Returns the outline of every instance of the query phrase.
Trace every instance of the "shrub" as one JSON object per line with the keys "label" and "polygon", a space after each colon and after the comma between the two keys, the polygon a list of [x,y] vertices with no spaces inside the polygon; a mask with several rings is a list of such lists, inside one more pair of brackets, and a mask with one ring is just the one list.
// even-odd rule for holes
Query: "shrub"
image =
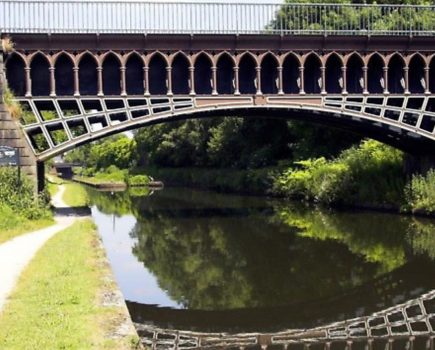
{"label": "shrub", "polygon": [[403,200],[404,177],[402,173],[402,160],[403,154],[397,150],[373,140],[365,140],[357,147],[353,147],[342,152],[336,159],[330,160],[323,158],[311,159],[295,163],[299,168],[290,168],[274,179],[274,191],[289,197],[310,200],[328,204],[333,203],[337,204],[341,203],[354,204],[399,205]]}
{"label": "shrub", "polygon": [[2,50],[6,53],[10,53],[10,52],[14,51],[15,44],[14,43],[11,39],[10,37],[6,37],[1,39],[2,46]]}
{"label": "shrub", "polygon": [[435,169],[431,169],[425,176],[421,175],[415,175],[405,189],[405,195],[407,200],[408,208],[414,211],[422,211],[428,213],[435,213]]}
{"label": "shrub", "polygon": [[28,219],[35,219],[49,217],[50,213],[48,209],[48,193],[44,193],[35,198],[34,191],[34,185],[28,177],[22,175],[21,184],[17,178],[17,171],[15,168],[7,167],[2,167],[0,170],[0,205],[9,207],[16,212],[16,214],[24,217]]}
{"label": "shrub", "polygon": [[127,178],[127,182],[129,186],[145,186],[149,184],[151,180],[148,176],[144,175],[132,175],[134,176],[130,176]]}

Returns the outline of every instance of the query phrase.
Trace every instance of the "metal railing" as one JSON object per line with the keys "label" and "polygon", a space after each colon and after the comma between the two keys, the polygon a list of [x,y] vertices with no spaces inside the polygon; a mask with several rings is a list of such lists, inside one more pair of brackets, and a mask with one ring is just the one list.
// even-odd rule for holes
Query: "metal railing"
{"label": "metal railing", "polygon": [[392,5],[336,4],[293,4],[275,3],[161,2],[99,0],[95,1],[85,0],[0,0],[0,33],[81,33],[164,34],[269,34],[292,35],[402,35],[431,36],[435,35],[435,6]]}

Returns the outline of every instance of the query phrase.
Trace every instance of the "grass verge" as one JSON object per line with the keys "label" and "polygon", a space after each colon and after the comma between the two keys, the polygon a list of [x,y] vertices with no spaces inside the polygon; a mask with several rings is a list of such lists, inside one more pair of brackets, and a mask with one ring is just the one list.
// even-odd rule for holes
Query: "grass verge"
{"label": "grass verge", "polygon": [[89,203],[88,197],[86,191],[82,185],[77,183],[71,182],[65,182],[64,187],[65,185],[65,191],[63,194],[62,198],[65,203],[66,204],[71,207],[83,207],[88,205]]}
{"label": "grass verge", "polygon": [[32,220],[26,218],[19,215],[7,206],[0,206],[0,244],[22,234],[38,230],[54,224],[53,218],[43,218]]}
{"label": "grass verge", "polygon": [[123,314],[120,306],[103,306],[103,296],[113,290],[113,282],[106,277],[110,272],[94,225],[91,220],[80,220],[48,241],[46,245],[41,249],[21,276],[9,302],[0,316],[0,346],[1,350],[30,349],[137,349],[137,341],[135,337],[111,338],[110,334],[114,334]]}

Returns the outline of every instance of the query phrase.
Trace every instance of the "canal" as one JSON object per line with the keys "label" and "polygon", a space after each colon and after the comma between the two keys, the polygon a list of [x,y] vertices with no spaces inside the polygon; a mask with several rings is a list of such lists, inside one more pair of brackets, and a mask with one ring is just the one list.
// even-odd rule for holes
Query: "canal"
{"label": "canal", "polygon": [[[143,189],[121,192],[99,192],[88,188],[93,217],[98,227],[118,284],[124,295],[133,321],[140,326],[143,338],[155,336],[154,329],[200,332],[222,332],[242,334],[252,332],[270,333],[296,329],[311,329],[338,322],[370,315],[406,303],[416,303],[425,308],[424,315],[403,314],[409,321],[385,321],[405,325],[401,333],[431,335],[435,320],[430,314],[435,312],[434,298],[421,302],[416,299],[435,290],[435,220],[368,211],[334,211],[278,199],[214,193],[183,188],[168,188],[153,193]],[[423,325],[416,332],[409,320],[412,316]],[[391,333],[382,336],[391,338]]]}

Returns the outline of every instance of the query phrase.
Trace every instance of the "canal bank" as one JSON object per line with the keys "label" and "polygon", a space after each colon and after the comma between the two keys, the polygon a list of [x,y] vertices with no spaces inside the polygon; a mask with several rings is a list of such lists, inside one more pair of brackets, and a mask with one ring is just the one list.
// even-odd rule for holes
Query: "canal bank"
{"label": "canal bank", "polygon": [[[71,227],[56,234],[40,249],[20,277],[0,318],[0,348],[5,349],[39,348],[44,349],[72,348],[83,349],[140,349],[136,332],[133,326],[121,292],[118,288],[107,260],[100,238],[90,217],[76,218],[74,213],[67,220],[74,222]],[[57,213],[66,209],[73,210],[65,204],[62,197],[69,190],[60,184],[60,189],[54,199]]]}

